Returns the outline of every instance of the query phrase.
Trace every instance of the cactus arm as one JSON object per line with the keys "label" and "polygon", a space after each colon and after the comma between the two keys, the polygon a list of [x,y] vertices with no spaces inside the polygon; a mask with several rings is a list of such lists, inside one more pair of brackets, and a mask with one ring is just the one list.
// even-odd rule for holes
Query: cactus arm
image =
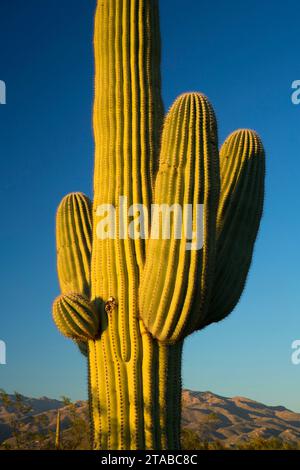
{"label": "cactus arm", "polygon": [[221,184],[221,194],[217,220],[217,262],[211,303],[205,324],[221,320],[231,312],[238,302],[243,291],[250,266],[255,242],[257,235],[263,210],[265,167],[265,155],[262,143],[256,132],[249,130],[240,130],[234,132],[227,138],[220,151]]}
{"label": "cactus arm", "polygon": [[89,339],[94,339],[99,333],[99,317],[92,303],[85,297],[77,293],[61,294],[54,302],[53,307],[53,319],[61,333],[65,336],[72,339],[85,342]]}
{"label": "cactus arm", "polygon": [[72,193],[64,197],[58,209],[56,219],[57,266],[59,280],[62,293],[75,292],[88,296],[90,292],[90,267],[92,226],[91,217],[91,203],[89,199],[81,193]]}
{"label": "cactus arm", "polygon": [[[175,219],[172,219],[171,238],[164,240],[162,234],[162,222],[159,227],[159,236],[157,240],[152,236],[147,250],[146,262],[142,276],[140,288],[140,314],[147,328],[156,339],[165,342],[174,342],[184,337],[206,312],[209,300],[215,257],[215,226],[219,189],[219,183],[216,121],[212,108],[205,96],[195,93],[181,96],[175,103],[168,114],[164,127],[159,169],[155,185],[154,204],[177,204],[182,208],[191,203],[194,209],[198,203],[204,205],[203,227],[204,231],[203,249],[188,251],[186,234],[180,239],[175,238]],[[196,213],[193,212],[193,230],[195,230]]]}
{"label": "cactus arm", "polygon": [[[90,272],[92,233],[92,204],[88,197],[81,193],[71,193],[63,198],[58,208],[56,218],[57,267],[59,282],[62,293],[76,292],[85,296],[90,296]],[[88,342],[73,338],[78,346],[80,351],[84,356],[88,356],[87,343]]]}

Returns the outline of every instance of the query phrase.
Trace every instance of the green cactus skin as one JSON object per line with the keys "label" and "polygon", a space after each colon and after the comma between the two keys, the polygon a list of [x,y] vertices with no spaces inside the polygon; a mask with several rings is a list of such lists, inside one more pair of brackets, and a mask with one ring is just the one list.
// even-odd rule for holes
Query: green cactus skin
{"label": "green cactus skin", "polygon": [[[186,237],[176,240],[174,236],[166,240],[150,238],[146,260],[140,287],[140,312],[146,326],[153,336],[161,341],[175,342],[183,338],[189,333],[195,330],[207,310],[210,296],[215,260],[216,222],[219,193],[219,165],[217,143],[217,128],[213,109],[205,96],[193,93],[178,98],[167,116],[163,131],[159,169],[156,180],[154,198],[155,204],[179,204],[181,208],[186,204],[204,204],[203,220],[204,240],[203,249],[190,251],[186,249]],[[172,230],[175,230],[173,218]]]}
{"label": "green cactus skin", "polygon": [[92,203],[83,193],[73,193],[66,196],[62,201],[57,211],[56,226],[57,254],[57,264],[59,275],[60,287],[62,293],[75,292],[79,292],[89,296],[90,294],[90,268],[92,241]]}
{"label": "green cactus skin", "polygon": [[243,291],[250,266],[255,242],[257,235],[263,210],[265,167],[265,156],[262,143],[256,132],[251,130],[239,130],[231,134],[224,143],[220,151],[221,191],[217,220],[217,262],[213,287],[212,298],[206,321],[207,324],[222,320],[232,311],[238,302]]}
{"label": "green cactus skin", "polygon": [[[94,114],[95,158],[93,208],[88,198],[80,193],[72,193],[64,198],[57,212],[57,265],[62,295],[54,302],[53,317],[61,332],[74,340],[88,358],[89,396],[93,449],[178,449],[180,444],[181,400],[181,363],[183,340],[189,334],[225,317],[235,306],[242,292],[249,268],[262,210],[264,185],[264,152],[258,136],[253,131],[238,131],[227,139],[219,155],[217,144],[217,128],[213,110],[207,98],[198,92],[180,96],[169,111],[163,126],[163,109],[160,87],[160,38],[157,0],[98,0],[95,21],[95,91]],[[97,235],[99,216],[97,209],[101,204],[111,204],[118,209],[120,196],[126,197],[128,205],[143,204],[149,209],[151,204],[203,204],[203,249],[196,251],[185,250],[187,239],[153,240],[133,239],[120,236],[118,219],[115,239],[100,239]],[[175,230],[173,218],[170,230]]]}
{"label": "green cactus skin", "polygon": [[58,328],[64,336],[79,341],[87,342],[88,339],[95,339],[99,332],[99,316],[93,304],[83,295],[76,293],[70,293],[68,294],[64,294],[60,296],[54,301],[53,308],[53,318]]}

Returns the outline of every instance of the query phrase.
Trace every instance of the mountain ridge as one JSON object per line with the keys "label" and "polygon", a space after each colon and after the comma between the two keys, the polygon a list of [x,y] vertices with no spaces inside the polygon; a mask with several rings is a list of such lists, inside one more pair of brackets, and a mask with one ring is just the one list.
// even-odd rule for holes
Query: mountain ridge
{"label": "mountain ridge", "polygon": [[[184,389],[182,395],[182,427],[196,433],[202,441],[218,441],[229,447],[241,442],[245,442],[255,438],[269,439],[274,437],[291,444],[300,442],[300,413],[294,412],[283,406],[269,406],[248,398],[240,396],[231,397],[225,397],[209,391],[204,392]],[[35,398],[26,397],[21,395],[24,404],[31,407],[32,411],[23,419],[28,429],[32,424],[32,417],[42,415],[47,416],[47,428],[53,432],[55,431],[57,410],[61,409],[61,424],[62,430],[67,430],[70,423],[69,409],[63,401],[47,397]],[[4,404],[0,398],[0,442],[11,437],[10,421],[14,415],[12,408]],[[84,417],[87,412],[87,401],[80,400],[75,403],[77,415]],[[15,396],[9,395],[11,400]]]}

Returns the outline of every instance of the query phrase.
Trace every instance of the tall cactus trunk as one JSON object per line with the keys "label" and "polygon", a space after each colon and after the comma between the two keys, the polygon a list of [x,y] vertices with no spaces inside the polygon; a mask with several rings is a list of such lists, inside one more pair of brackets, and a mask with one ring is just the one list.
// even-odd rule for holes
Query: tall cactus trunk
{"label": "tall cactus trunk", "polygon": [[[179,393],[170,366],[170,356],[176,355],[177,346],[172,349],[157,345],[144,328],[142,335],[139,319],[138,302],[139,274],[145,260],[145,240],[123,239],[119,231],[120,219],[117,211],[115,239],[103,239],[98,235],[99,206],[109,204],[118,209],[120,197],[126,198],[127,205],[140,204],[150,208],[155,166],[159,151],[159,134],[163,117],[163,109],[160,91],[160,40],[157,0],[106,0],[98,3],[95,20],[95,92],[94,115],[95,153],[93,232],[93,241],[91,271],[91,297],[99,306],[102,329],[101,338],[89,346],[89,358],[91,381],[91,407],[94,424],[94,447],[99,448],[156,448],[165,446],[178,447],[178,434],[175,445],[172,428],[175,423],[170,423],[168,429],[164,415],[168,408],[163,404],[167,394],[171,397]],[[105,302],[111,297],[118,299],[118,306],[109,314],[105,311]],[[175,375],[180,381],[180,371]]]}
{"label": "tall cactus trunk", "polygon": [[137,332],[140,353],[127,363],[121,360],[116,361],[112,358],[107,357],[107,350],[105,346],[105,339],[89,342],[90,411],[92,426],[93,449],[156,449],[180,449],[181,387],[181,361],[182,343],[171,346],[160,344],[152,339],[144,329]]}

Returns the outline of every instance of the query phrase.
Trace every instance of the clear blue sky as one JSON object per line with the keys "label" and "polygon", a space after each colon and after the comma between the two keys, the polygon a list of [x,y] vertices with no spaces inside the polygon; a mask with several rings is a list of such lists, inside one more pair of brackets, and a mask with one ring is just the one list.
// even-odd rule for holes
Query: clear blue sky
{"label": "clear blue sky", "polygon": [[[291,365],[291,342],[300,338],[300,252],[299,248],[300,232],[299,212],[300,190],[300,106],[291,105],[291,81],[300,79],[299,42],[299,1],[247,0],[210,1],[188,0],[161,0],[161,24],[163,44],[163,94],[166,107],[183,91],[199,90],[207,94],[214,105],[219,121],[220,140],[237,127],[255,128],[263,138],[267,154],[267,180],[265,213],[246,290],[240,303],[229,319],[194,335],[186,341],[184,353],[184,386],[195,390],[208,390],[228,396],[242,395],[270,404],[281,404],[300,412],[300,366]],[[76,399],[86,397],[86,371],[84,362],[74,345],[60,336],[52,323],[51,304],[58,291],[56,272],[54,226],[56,208],[62,196],[71,191],[82,191],[92,195],[93,142],[91,120],[93,93],[93,56],[92,41],[95,0],[0,0],[0,79],[7,83],[7,106],[0,106],[0,195],[1,199],[0,266],[1,301],[0,338],[7,343],[7,366],[0,366],[0,386],[10,391],[17,390],[26,395],[57,397],[64,394]]]}

